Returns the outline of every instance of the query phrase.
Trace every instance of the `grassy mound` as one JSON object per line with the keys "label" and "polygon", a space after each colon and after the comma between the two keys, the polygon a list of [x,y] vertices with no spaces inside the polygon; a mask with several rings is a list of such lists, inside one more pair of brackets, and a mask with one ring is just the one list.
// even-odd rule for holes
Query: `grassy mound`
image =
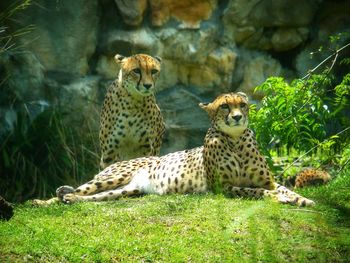
{"label": "grassy mound", "polygon": [[287,205],[281,205],[268,200],[231,199],[221,195],[179,195],[159,196],[151,195],[138,198],[125,198],[113,202],[95,203],[85,203],[70,205],[55,205],[45,208],[32,207],[28,204],[16,206],[15,215],[9,222],[0,222],[0,262],[13,262],[27,260],[47,262],[145,262],[327,262],[349,262],[350,254],[350,176],[343,173],[328,185],[304,190],[300,193],[318,202],[314,208],[299,208]]}

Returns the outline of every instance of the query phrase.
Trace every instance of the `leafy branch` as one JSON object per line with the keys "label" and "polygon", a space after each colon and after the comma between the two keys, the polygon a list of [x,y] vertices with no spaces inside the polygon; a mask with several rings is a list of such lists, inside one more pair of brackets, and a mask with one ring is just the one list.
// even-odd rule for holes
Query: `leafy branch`
{"label": "leafy branch", "polygon": [[[308,80],[309,80],[314,72],[320,67],[334,57],[334,58],[332,61],[331,67],[329,68],[328,69],[324,75],[324,81],[330,73],[334,66],[337,60],[340,53],[350,46],[350,42],[342,47],[336,50],[330,55],[326,58],[320,63],[317,66],[310,70],[308,72],[305,76],[301,78],[302,81],[306,79],[304,86],[303,85],[302,89],[306,87],[307,87]],[[311,98],[311,97],[307,100],[306,100],[304,104],[300,106],[296,113],[298,113],[310,102]],[[286,117],[281,121],[283,122],[292,117],[292,115],[290,115]],[[316,85],[317,83],[315,82],[311,85]]]}
{"label": "leafy branch", "polygon": [[[332,140],[332,139],[337,137],[341,134],[349,130],[350,128],[350,126],[349,126],[336,134],[330,137],[319,143],[313,147],[303,154],[301,155],[295,160],[283,169],[283,171],[277,176],[282,176],[287,170],[297,163],[303,158],[309,154],[309,153],[313,151],[317,148],[324,144],[326,142]],[[340,171],[344,168],[349,161],[350,159],[346,161],[346,163],[338,170]]]}
{"label": "leafy branch", "polygon": [[[339,62],[342,53],[350,48],[350,42],[336,49],[320,63],[312,69],[303,77],[288,83],[281,77],[271,77],[255,89],[262,91],[265,95],[261,102],[261,107],[258,111],[254,105],[251,107],[251,127],[255,130],[257,138],[265,150],[265,154],[270,154],[267,149],[287,150],[287,154],[292,150],[296,150],[303,153],[297,160],[298,161],[305,156],[310,154],[326,152],[322,157],[324,161],[332,161],[334,158],[334,154],[338,153],[348,146],[350,141],[349,134],[350,121],[346,115],[350,105],[350,73],[342,76],[341,84],[338,82],[340,78],[336,78],[333,72],[336,65],[347,66],[350,62],[345,57]],[[314,73],[327,64],[329,62],[329,66],[319,74]],[[284,170],[292,166],[294,162]]]}
{"label": "leafy branch", "polygon": [[350,46],[350,42],[342,47],[336,50],[330,55],[326,58],[320,63],[317,66],[310,70],[308,72],[303,78],[300,78],[303,80],[309,77],[320,67],[327,62],[332,58],[334,57],[331,67],[328,69],[327,74],[331,71],[334,66],[337,59],[340,53],[341,52]]}

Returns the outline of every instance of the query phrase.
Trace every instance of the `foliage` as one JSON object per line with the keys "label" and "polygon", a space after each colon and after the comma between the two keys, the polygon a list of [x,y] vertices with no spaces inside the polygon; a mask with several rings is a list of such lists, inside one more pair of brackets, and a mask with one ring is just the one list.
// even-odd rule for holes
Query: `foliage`
{"label": "foliage", "polygon": [[280,262],[346,262],[350,255],[350,243],[349,214],[345,214],[350,208],[346,203],[350,201],[349,191],[344,190],[350,187],[350,177],[346,180],[341,175],[339,183],[335,180],[327,186],[327,191],[322,188],[310,188],[307,197],[315,198],[317,204],[315,208],[302,209],[287,205],[281,205],[269,200],[253,200],[228,198],[220,194],[194,195],[174,195],[162,196],[150,195],[138,198],[126,198],[101,204],[97,203],[80,203],[69,206],[61,204],[43,208],[34,208],[27,204],[16,207],[14,217],[8,222],[0,222],[0,256],[0,261],[29,260],[51,262],[115,262]]}
{"label": "foliage", "polygon": [[[256,132],[257,138],[263,149],[281,151],[286,150],[288,155],[293,148],[294,149],[307,155],[318,154],[324,162],[329,162],[347,146],[350,142],[350,124],[349,113],[350,103],[349,99],[350,91],[350,74],[341,75],[331,74],[332,68],[341,64],[346,67],[346,58],[337,63],[337,59],[340,51],[350,47],[350,44],[348,44],[337,50],[325,60],[313,69],[303,78],[293,80],[289,83],[280,77],[270,77],[262,84],[255,89],[258,91],[262,91],[265,96],[262,100],[260,110],[254,104],[251,109],[251,126]],[[319,74],[313,72],[326,62],[333,58],[332,65]],[[269,155],[271,153],[266,151],[265,154]]]}
{"label": "foliage", "polygon": [[91,130],[87,131],[79,131],[72,127],[68,127],[63,121],[65,113],[61,108],[48,108],[38,115],[32,120],[31,115],[26,104],[22,104],[17,113],[16,121],[12,130],[7,133],[1,141],[0,148],[0,168],[1,172],[0,177],[1,182],[0,191],[5,198],[12,201],[21,201],[38,196],[45,197],[55,192],[57,186],[71,183],[75,185],[84,180],[97,170],[98,158],[96,154],[98,146],[95,141],[95,135]]}
{"label": "foliage", "polygon": [[5,52],[16,49],[16,44],[14,40],[19,37],[32,31],[34,27],[32,25],[28,25],[24,27],[15,30],[11,30],[11,28],[4,26],[5,22],[13,18],[13,16],[29,7],[32,1],[30,0],[25,0],[21,1],[17,0],[18,1],[14,1],[2,11],[0,13],[0,55]]}
{"label": "foliage", "polygon": [[350,144],[346,146],[343,151],[340,159],[339,162],[341,169],[342,171],[345,168],[347,168],[349,171],[350,174]]}
{"label": "foliage", "polygon": [[295,80],[290,84],[286,83],[282,77],[271,77],[256,89],[264,92],[265,96],[262,100],[262,107],[257,111],[253,111],[250,117],[253,129],[257,132],[258,140],[262,144],[262,148],[265,148],[272,144],[286,145],[288,149],[293,148],[300,150],[307,150],[326,138],[326,124],[330,117],[329,109],[323,99],[325,92],[325,87],[329,86],[330,80],[318,75],[314,75],[306,82],[299,80]]}
{"label": "foliage", "polygon": [[[344,76],[344,77],[341,83],[334,87],[335,96],[334,103],[337,107],[335,109],[333,116],[337,116],[338,112],[343,110],[350,106],[349,95],[350,97],[350,73],[349,73]],[[342,122],[348,124],[350,123],[349,118],[346,118],[342,120]],[[341,117],[345,117],[347,116],[343,116]]]}
{"label": "foliage", "polygon": [[[70,183],[77,185],[97,170],[98,158],[96,154],[98,147],[96,140],[96,133],[89,130],[79,130],[79,128],[67,126],[64,121],[67,110],[59,106],[50,106],[42,101],[23,101],[21,97],[17,95],[13,89],[9,88],[9,76],[0,70],[0,86],[3,98],[2,112],[6,112],[1,118],[1,123],[6,124],[1,130],[0,139],[0,194],[10,201],[23,201],[35,197],[46,197],[53,194],[57,186]],[[5,57],[20,48],[18,37],[30,32],[35,27],[28,25],[23,27],[16,25],[16,16],[32,4],[32,0],[18,0],[10,2],[0,3],[0,56]],[[14,93],[10,101],[5,99],[9,93]],[[32,110],[40,105],[41,110]]]}

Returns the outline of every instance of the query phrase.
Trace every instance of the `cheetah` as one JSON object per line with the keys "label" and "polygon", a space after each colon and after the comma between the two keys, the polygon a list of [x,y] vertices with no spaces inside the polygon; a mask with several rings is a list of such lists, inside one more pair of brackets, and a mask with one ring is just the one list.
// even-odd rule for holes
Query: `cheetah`
{"label": "cheetah", "polygon": [[287,178],[285,184],[287,184],[295,188],[302,188],[308,186],[325,184],[329,182],[331,179],[331,177],[328,172],[321,170],[309,167],[304,169],[295,175],[295,176]]}
{"label": "cheetah", "polygon": [[57,189],[57,198],[64,203],[72,203],[84,201],[98,201],[113,200],[121,197],[145,194],[157,194],[161,195],[173,193],[204,193],[210,191],[217,191],[218,187],[225,193],[235,196],[251,197],[255,198],[270,197],[282,203],[296,204],[300,206],[313,206],[314,202],[301,196],[279,184],[275,183],[272,175],[268,168],[264,157],[259,153],[258,146],[253,133],[247,126],[249,108],[247,96],[242,92],[224,94],[207,104],[201,103],[200,107],[208,113],[211,123],[204,140],[204,145],[196,148],[172,153],[159,157],[154,156],[137,158],[127,161],[123,161],[112,164],[99,173],[90,181],[75,189],[70,186],[62,186]]}
{"label": "cheetah", "polygon": [[100,168],[103,169],[115,162],[145,156],[159,155],[161,143],[165,129],[164,121],[159,108],[156,103],[155,95],[155,83],[159,76],[161,68],[161,58],[142,54],[138,54],[128,57],[117,54],[114,59],[121,65],[118,77],[109,88],[106,94],[101,113],[99,138],[100,142],[101,154]]}

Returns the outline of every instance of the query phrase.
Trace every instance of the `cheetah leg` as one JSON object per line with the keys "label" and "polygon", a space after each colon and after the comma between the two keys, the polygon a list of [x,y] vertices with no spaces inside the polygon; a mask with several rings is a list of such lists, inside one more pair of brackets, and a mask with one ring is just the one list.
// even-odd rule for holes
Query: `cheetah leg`
{"label": "cheetah leg", "polygon": [[[129,183],[131,179],[130,175],[125,174],[121,175],[111,176],[107,176],[102,179],[94,179],[82,185],[75,189],[71,186],[61,186],[57,188],[56,193],[57,197],[52,198],[48,200],[33,199],[32,205],[39,206],[48,206],[52,204],[62,202],[66,202],[64,197],[69,194],[76,196],[90,196],[103,191],[114,189]],[[91,200],[94,201],[96,200]]]}
{"label": "cheetah leg", "polygon": [[123,197],[132,196],[141,194],[141,192],[139,188],[133,186],[127,185],[124,187],[108,191],[105,191],[92,195],[83,196],[79,195],[73,193],[67,194],[63,197],[63,202],[71,204],[71,203],[82,202],[93,202],[113,200]]}
{"label": "cheetah leg", "polygon": [[314,201],[311,200],[301,196],[302,195],[300,195],[277,183],[274,183],[275,188],[278,194],[287,196],[290,201],[290,203],[296,204],[299,206],[312,206],[315,204]]}
{"label": "cheetah leg", "polygon": [[276,190],[269,190],[262,188],[256,188],[242,187],[228,186],[225,188],[227,192],[233,194],[233,195],[242,197],[261,198],[268,197],[273,199],[280,203],[287,204],[292,204],[296,203],[292,200],[286,195],[281,193]]}
{"label": "cheetah leg", "polygon": [[233,194],[234,196],[245,197],[258,198],[269,197],[274,199],[282,203],[288,203],[287,197],[282,195],[278,195],[277,191],[273,190],[269,190],[262,188],[260,188],[238,187],[230,185],[228,185],[224,188],[227,193]]}
{"label": "cheetah leg", "polygon": [[32,205],[39,206],[48,206],[53,204],[62,202],[63,200],[63,196],[69,193],[70,193],[74,192],[74,188],[70,186],[62,186],[58,188],[57,187],[56,194],[58,196],[47,200],[34,199],[32,202]]}
{"label": "cheetah leg", "polygon": [[59,198],[56,197],[46,200],[35,199],[31,201],[31,204],[35,206],[48,206],[54,204],[59,203]]}
{"label": "cheetah leg", "polygon": [[[114,189],[127,184],[130,182],[131,178],[132,177],[127,174],[119,174],[121,175],[106,176],[98,179],[94,179],[82,185],[77,188],[67,192],[67,191],[66,186],[62,187],[61,189],[65,191],[64,193],[57,193],[58,197],[62,199],[64,195],[70,193],[74,193],[75,195],[84,196],[92,195],[103,191]],[[56,191],[59,191],[60,187],[59,189]]]}
{"label": "cheetah leg", "polygon": [[[117,187],[110,188],[112,184],[108,183],[111,179],[108,179],[107,182],[106,188],[100,187],[98,192],[91,195],[83,195],[79,194],[82,192],[76,190],[72,193],[65,194],[63,198],[63,202],[67,203],[71,203],[85,201],[100,201],[113,200],[123,196],[128,196],[137,195],[149,192],[153,192],[152,189],[153,187],[149,177],[148,171],[144,169],[140,169],[134,173],[130,175],[125,176],[124,174],[121,176],[113,176],[114,182],[117,182]],[[125,179],[120,182],[120,178]],[[85,186],[83,184],[82,188],[83,190]],[[88,183],[87,185],[94,185]],[[107,181],[103,181],[104,183]],[[94,184],[96,187],[96,183]]]}
{"label": "cheetah leg", "polygon": [[114,153],[112,154],[106,154],[102,153],[101,155],[100,164],[100,169],[102,170],[106,168],[112,164],[114,163],[122,160],[121,156],[117,153],[112,152]]}
{"label": "cheetah leg", "polygon": [[149,139],[150,150],[149,153],[150,156],[155,156],[159,155],[160,149],[160,144],[159,146],[155,144],[154,140]]}

